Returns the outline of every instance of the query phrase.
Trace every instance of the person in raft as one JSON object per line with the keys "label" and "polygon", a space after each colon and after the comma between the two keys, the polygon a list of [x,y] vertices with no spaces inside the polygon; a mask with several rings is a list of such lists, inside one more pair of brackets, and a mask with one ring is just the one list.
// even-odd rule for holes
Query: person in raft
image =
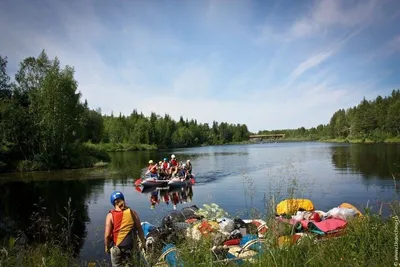
{"label": "person in raft", "polygon": [[148,169],[146,173],[146,176],[149,172],[150,173],[150,177],[152,178],[156,178],[157,180],[158,176],[157,164],[154,164],[153,160],[150,160],[149,163]]}
{"label": "person in raft", "polygon": [[190,177],[192,173],[192,165],[189,159],[188,161],[187,159],[186,163],[185,167],[186,166],[187,173],[188,171],[189,177]]}
{"label": "person in raft", "polygon": [[160,169],[161,169],[164,176],[165,177],[169,176],[170,163],[169,163],[167,158],[164,158]]}
{"label": "person in raft", "polygon": [[[135,211],[131,209],[126,205],[124,195],[119,191],[114,191],[110,197],[110,201],[114,208],[113,210],[110,210],[106,217],[105,224],[105,233],[104,237],[105,247],[105,252],[111,255],[111,262],[113,267],[127,266],[134,266],[133,262],[139,262],[140,256],[140,250],[141,249],[145,249],[145,241],[144,234],[139,217]],[[137,240],[138,235],[141,242],[141,247],[139,248]]]}
{"label": "person in raft", "polygon": [[177,159],[176,159],[174,154],[171,155],[170,166],[170,172],[172,179],[175,176],[178,171],[178,163]]}

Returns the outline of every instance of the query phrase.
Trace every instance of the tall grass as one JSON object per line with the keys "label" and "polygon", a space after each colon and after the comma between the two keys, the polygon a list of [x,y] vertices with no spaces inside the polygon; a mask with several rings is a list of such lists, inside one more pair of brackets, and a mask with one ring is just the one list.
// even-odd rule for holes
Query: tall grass
{"label": "tall grass", "polygon": [[[312,193],[308,190],[312,183],[305,185],[299,184],[298,175],[285,172],[283,179],[279,181],[275,180],[270,186],[270,192],[264,196],[265,210],[263,215],[259,217],[267,222],[269,229],[263,242],[264,251],[251,261],[244,262],[241,266],[392,266],[396,265],[395,256],[398,251],[398,229],[400,214],[400,204],[397,191],[394,192],[393,200],[383,203],[389,207],[390,215],[386,218],[381,215],[381,207],[374,209],[367,204],[362,210],[364,216],[349,220],[344,235],[330,238],[324,237],[302,238],[298,244],[278,244],[279,237],[295,234],[295,229],[289,225],[284,225],[275,219],[276,205],[280,199],[291,198],[306,198]],[[214,244],[212,238],[206,238],[199,242],[188,240],[182,244],[178,244],[179,255],[186,266],[235,266],[234,262],[219,261],[212,251]],[[250,203],[252,203],[254,184],[248,175],[244,175],[244,185],[248,185],[248,189],[244,187],[245,195],[250,197]],[[393,175],[395,190],[397,181]]]}
{"label": "tall grass", "polygon": [[[266,221],[269,229],[263,242],[264,251],[251,261],[245,261],[241,266],[371,266],[394,266],[396,253],[398,253],[398,234],[400,207],[398,193],[394,193],[393,200],[384,203],[389,209],[390,213],[389,217],[382,217],[379,207],[374,209],[367,204],[362,210],[365,216],[348,221],[345,235],[335,238],[302,238],[298,244],[280,244],[277,239],[282,236],[287,236],[294,233],[293,227],[277,223],[275,216],[276,204],[281,200],[287,198],[307,198],[311,193],[312,181],[304,185],[299,183],[299,172],[288,173],[286,167],[282,167],[281,180],[277,179],[271,182],[270,191],[265,194],[264,199],[265,211],[253,210],[255,184],[248,175],[244,174],[243,186],[244,194],[250,198],[246,217],[262,219]],[[63,221],[60,225],[52,226],[46,214],[46,209],[40,201],[37,205],[37,210],[31,215],[32,224],[27,233],[33,237],[33,243],[18,242],[23,235],[8,236],[0,244],[0,266],[92,266],[109,266],[108,262],[94,259],[90,262],[75,262],[72,248],[78,240],[71,231],[75,221],[70,199],[69,199],[63,213],[59,213]],[[212,249],[216,244],[212,236],[198,241],[191,240],[187,238],[176,243],[179,257],[185,266],[235,266],[235,262],[225,262],[214,253]],[[159,255],[155,255],[152,262],[156,262]],[[396,179],[393,175],[394,184],[396,189]]]}
{"label": "tall grass", "polygon": [[25,231],[21,230],[16,231],[11,235],[5,235],[0,242],[0,267],[10,266],[14,267],[19,266],[44,266],[75,266],[73,249],[78,241],[78,237],[72,233],[72,228],[74,224],[74,212],[71,207],[71,197],[69,199],[63,213],[58,213],[61,218],[61,222],[58,226],[53,224],[47,214],[47,209],[43,204],[43,200],[39,198],[39,202],[34,205],[36,209],[31,215],[30,220],[30,226]]}

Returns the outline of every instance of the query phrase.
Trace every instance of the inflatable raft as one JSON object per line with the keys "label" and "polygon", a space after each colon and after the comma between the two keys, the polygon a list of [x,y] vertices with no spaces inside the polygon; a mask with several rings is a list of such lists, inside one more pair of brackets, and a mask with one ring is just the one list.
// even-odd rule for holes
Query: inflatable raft
{"label": "inflatable raft", "polygon": [[147,187],[168,187],[169,180],[159,180],[155,178],[148,178],[144,179],[140,178],[134,182],[136,187],[140,186]]}
{"label": "inflatable raft", "polygon": [[178,177],[173,178],[168,180],[164,180],[153,178],[148,178],[144,179],[140,178],[135,181],[135,186],[137,187],[141,186],[146,187],[156,187],[163,188],[180,186],[191,185],[195,184],[195,180],[193,175],[192,178],[183,179]]}

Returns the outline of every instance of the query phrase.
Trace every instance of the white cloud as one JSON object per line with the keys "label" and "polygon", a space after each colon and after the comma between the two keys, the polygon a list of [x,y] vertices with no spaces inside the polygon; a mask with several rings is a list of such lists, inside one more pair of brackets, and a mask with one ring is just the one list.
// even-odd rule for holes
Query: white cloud
{"label": "white cloud", "polygon": [[[167,113],[177,120],[180,116],[210,123],[214,120],[248,124],[249,130],[256,131],[263,129],[309,127],[328,122],[332,114],[339,108],[344,108],[358,103],[367,92],[363,91],[368,86],[355,83],[347,84],[344,80],[339,87],[333,70],[325,68],[316,68],[335,56],[342,46],[360,31],[360,27],[371,13],[371,5],[360,5],[348,10],[335,1],[324,0],[307,16],[302,16],[285,32],[297,37],[310,36],[327,28],[332,25],[359,26],[350,34],[326,47],[310,45],[310,50],[319,51],[312,55],[306,54],[299,58],[302,51],[296,51],[296,44],[281,44],[277,46],[257,47],[258,58],[248,69],[242,68],[240,60],[226,62],[219,52],[224,53],[226,48],[214,47],[211,39],[203,41],[213,48],[203,50],[196,58],[187,41],[178,38],[173,29],[162,31],[130,18],[121,19],[121,27],[113,28],[95,13],[88,1],[76,7],[64,2],[64,6],[52,5],[55,16],[62,22],[59,27],[63,32],[45,31],[22,20],[23,15],[36,14],[31,20],[36,19],[40,8],[26,3],[21,9],[21,20],[13,21],[12,16],[0,8],[0,29],[5,37],[0,40],[1,53],[10,56],[10,61],[17,62],[28,56],[37,56],[43,47],[51,57],[58,56],[62,63],[74,66],[79,87],[91,108],[101,107],[104,113],[130,114],[134,108],[148,115],[152,111],[161,115]],[[233,10],[226,10],[227,5],[211,1],[207,14],[202,18],[208,22],[203,30],[227,35],[231,34],[233,45],[237,45],[236,25],[242,38],[251,15],[251,2],[244,2]],[[111,58],[99,48],[99,44],[117,51],[124,56]],[[237,75],[225,75],[223,81],[218,74],[224,74],[230,64],[238,64]],[[252,52],[252,45],[246,44],[238,58],[243,58]],[[276,38],[284,37],[265,26],[265,38],[272,35]],[[298,79],[311,69],[316,71],[310,79]],[[225,100],[223,95],[216,100],[212,94],[219,94],[216,90],[225,91]],[[241,15],[241,8],[244,14],[238,21],[235,16]],[[284,81],[289,76],[289,87]],[[223,30],[230,26],[228,33]],[[161,18],[155,18],[161,24]],[[376,84],[370,83],[371,88]]]}
{"label": "white cloud", "polygon": [[271,40],[281,42],[293,42],[299,39],[309,37],[324,36],[328,33],[334,30],[335,27],[340,27],[346,31],[350,29],[355,29],[358,27],[364,28],[381,16],[381,8],[388,0],[369,0],[356,2],[356,4],[351,6],[354,2],[343,0],[315,0],[313,6],[308,13],[300,15],[288,28],[282,30],[279,21],[279,27],[275,28],[273,23],[268,22],[261,28],[260,33],[255,39],[255,43],[262,44]]}
{"label": "white cloud", "polygon": [[373,14],[376,8],[378,3],[376,0],[362,1],[358,2],[354,7],[343,7],[349,1],[339,0],[323,0],[321,1],[315,1],[316,5],[311,12],[311,13],[299,19],[293,24],[288,33],[291,38],[306,37],[317,33],[327,29],[332,26],[341,26],[348,27],[360,25],[373,18]]}
{"label": "white cloud", "polygon": [[385,42],[376,49],[374,51],[370,52],[365,56],[364,61],[368,63],[372,61],[378,60],[382,60],[390,56],[399,52],[400,52],[400,35],[395,35],[397,36],[392,37],[389,41]]}
{"label": "white cloud", "polygon": [[297,67],[294,69],[289,78],[289,84],[290,84],[296,79],[309,69],[319,65],[321,63],[328,59],[333,53],[334,51],[330,50],[332,51],[322,52],[320,53],[312,56],[303,62]]}

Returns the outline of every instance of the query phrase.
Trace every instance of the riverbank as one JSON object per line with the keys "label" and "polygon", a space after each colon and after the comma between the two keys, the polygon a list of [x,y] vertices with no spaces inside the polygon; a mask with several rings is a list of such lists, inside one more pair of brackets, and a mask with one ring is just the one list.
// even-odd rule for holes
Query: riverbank
{"label": "riverbank", "polygon": [[[306,239],[296,245],[292,244],[283,245],[279,244],[275,231],[271,230],[267,231],[266,239],[269,253],[263,253],[256,261],[261,266],[368,266],[394,266],[396,254],[398,258],[398,239],[400,204],[398,200],[386,204],[390,207],[391,213],[389,218],[383,218],[378,211],[374,212],[367,207],[361,211],[365,216],[348,221],[345,235],[338,238],[330,238],[324,241],[316,242]],[[93,260],[86,262],[78,262],[73,256],[71,247],[65,247],[71,240],[67,230],[62,236],[46,234],[45,230],[56,229],[47,225],[45,229],[37,229],[47,241],[43,243],[24,244],[22,236],[8,236],[1,240],[0,261],[0,266],[50,266],[108,266],[106,262],[96,259],[94,255]],[[211,239],[205,239],[200,242],[192,242],[186,241],[177,245],[180,257],[186,266],[195,266],[206,262],[211,264],[213,257],[211,250],[213,245]],[[275,219],[271,216],[266,218],[267,225],[271,227]],[[35,223],[40,223],[39,217]],[[74,217],[68,217],[71,221]]]}
{"label": "riverbank", "polygon": [[317,141],[319,142],[338,143],[342,143],[361,144],[376,144],[380,143],[391,144],[400,144],[400,137],[392,137],[394,138],[389,138],[382,140],[374,140],[366,138],[358,139],[339,138],[329,139],[321,139]]}
{"label": "riverbank", "polygon": [[94,143],[88,142],[84,144],[89,147],[98,149],[103,150],[107,152],[116,152],[137,151],[152,150],[156,150],[159,148],[155,145],[143,144],[139,144],[119,143]]}
{"label": "riverbank", "polygon": [[[362,144],[377,144],[381,143],[390,144],[400,144],[400,137],[394,137],[381,140],[375,140],[367,138],[357,138],[359,139],[351,138],[318,138],[304,137],[301,137],[297,138],[286,138],[278,139],[275,141],[279,143],[286,142],[316,142],[337,143],[341,143]],[[247,142],[250,143],[258,143],[256,142]]]}
{"label": "riverbank", "polygon": [[81,144],[74,149],[70,154],[72,155],[68,158],[63,159],[62,164],[54,164],[53,162],[47,163],[38,155],[35,157],[29,159],[19,160],[10,160],[6,163],[0,162],[0,173],[20,173],[44,171],[66,170],[81,169],[102,167],[106,165],[111,161],[111,157],[107,151],[100,147],[96,146],[92,146],[85,144]]}
{"label": "riverbank", "polygon": [[101,149],[108,152],[116,152],[139,151],[148,151],[166,149],[173,149],[200,147],[208,146],[231,145],[240,145],[251,144],[254,142],[248,141],[242,141],[240,142],[232,142],[221,144],[202,144],[198,146],[173,147],[161,148],[160,149],[157,145],[151,144],[153,145],[145,144],[139,144],[117,143],[99,143],[95,144],[89,142],[84,144],[90,147]]}

